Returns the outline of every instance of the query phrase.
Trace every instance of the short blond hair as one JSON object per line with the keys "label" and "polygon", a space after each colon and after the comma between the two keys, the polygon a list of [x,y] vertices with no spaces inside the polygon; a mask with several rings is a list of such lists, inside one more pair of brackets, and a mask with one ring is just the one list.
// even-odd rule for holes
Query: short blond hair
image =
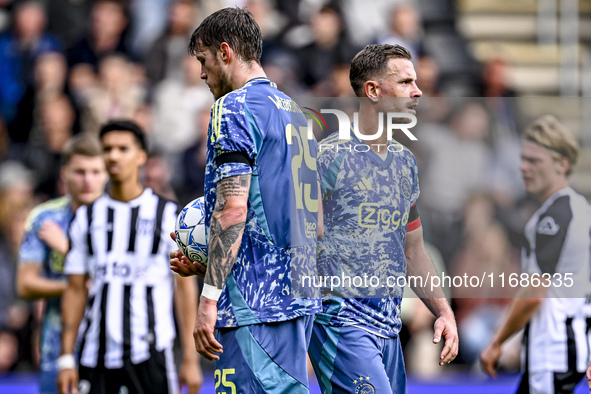
{"label": "short blond hair", "polygon": [[524,139],[535,143],[549,150],[553,156],[559,159],[563,157],[568,159],[570,166],[566,173],[567,176],[572,173],[578,157],[580,147],[578,142],[570,130],[553,115],[543,115],[532,122],[526,129],[524,135]]}
{"label": "short blond hair", "polygon": [[84,132],[69,139],[66,143],[62,152],[62,165],[65,165],[69,163],[73,156],[78,155],[89,157],[97,157],[102,156],[102,147],[97,136],[91,133]]}

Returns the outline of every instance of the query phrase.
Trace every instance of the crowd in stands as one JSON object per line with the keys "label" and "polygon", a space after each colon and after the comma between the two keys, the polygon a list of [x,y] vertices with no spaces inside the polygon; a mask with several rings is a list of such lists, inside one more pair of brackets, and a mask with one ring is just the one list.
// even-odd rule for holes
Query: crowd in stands
{"label": "crowd in stands", "polygon": [[[411,51],[424,97],[415,141],[408,144],[418,159],[422,192],[419,204],[427,239],[439,254],[440,267],[450,274],[468,272],[480,263],[489,270],[517,272],[521,228],[534,205],[524,197],[519,170],[519,132],[523,124],[509,98],[514,95],[506,83],[506,65],[502,59],[494,59],[482,67],[482,80],[471,88],[478,100],[446,100],[454,90],[443,90],[437,61],[426,51],[420,11],[416,4],[395,0],[349,0],[335,1],[313,0],[199,0],[0,0],[0,373],[17,370],[35,370],[38,362],[36,336],[41,304],[21,302],[15,294],[16,255],[28,213],[35,204],[65,193],[59,181],[60,153],[69,136],[82,132],[98,133],[99,126],[110,118],[130,118],[139,123],[150,137],[151,156],[144,172],[144,184],[182,204],[203,193],[206,136],[213,97],[200,77],[200,63],[187,55],[187,42],[192,31],[204,17],[217,8],[236,4],[248,7],[263,30],[264,44],[262,63],[270,79],[290,96],[353,97],[348,78],[350,60],[364,45],[371,43],[403,44]],[[486,294],[471,289],[455,289],[451,294],[458,319],[461,349],[459,363],[472,364],[492,334],[511,293]],[[416,347],[421,332],[431,329],[430,317],[416,308],[407,313],[406,343]],[[421,373],[422,363],[410,364],[410,373]]]}

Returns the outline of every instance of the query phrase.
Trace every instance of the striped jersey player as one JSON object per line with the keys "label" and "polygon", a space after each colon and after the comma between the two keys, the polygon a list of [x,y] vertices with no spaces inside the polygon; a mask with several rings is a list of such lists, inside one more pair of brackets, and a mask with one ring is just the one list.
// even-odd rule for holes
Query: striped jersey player
{"label": "striped jersey player", "polygon": [[579,145],[572,133],[554,115],[543,115],[529,124],[524,133],[521,150],[521,170],[526,190],[540,201],[541,205],[528,221],[524,230],[524,246],[522,250],[522,271],[531,282],[529,286],[523,286],[512,303],[505,319],[497,330],[490,343],[480,356],[483,369],[494,377],[494,366],[501,354],[501,344],[524,326],[522,362],[523,375],[517,393],[573,393],[576,385],[582,380],[591,356],[591,267],[590,263],[591,237],[591,207],[585,198],[569,187],[568,177],[573,171],[579,152]]}

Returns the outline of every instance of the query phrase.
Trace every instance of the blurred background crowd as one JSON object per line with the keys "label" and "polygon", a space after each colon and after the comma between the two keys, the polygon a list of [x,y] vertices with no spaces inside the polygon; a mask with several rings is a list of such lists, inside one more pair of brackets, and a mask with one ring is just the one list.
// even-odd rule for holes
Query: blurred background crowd
{"label": "blurred background crowd", "polygon": [[[591,39],[591,2],[583,0],[434,0],[339,0],[0,0],[0,372],[36,370],[38,361],[37,336],[41,304],[23,302],[16,297],[14,283],[18,249],[27,215],[35,204],[64,193],[59,177],[60,153],[65,143],[74,133],[97,132],[100,125],[110,118],[130,118],[139,123],[150,137],[151,154],[143,174],[144,184],[182,204],[203,193],[206,134],[213,97],[200,77],[200,63],[187,55],[188,36],[204,17],[223,6],[247,6],[263,30],[264,43],[262,63],[269,78],[291,97],[352,97],[348,78],[349,64],[354,54],[368,43],[402,44],[411,51],[423,97],[417,130],[418,141],[408,143],[419,161],[422,194],[419,202],[427,239],[440,268],[451,274],[486,269],[490,272],[518,272],[521,231],[536,205],[524,195],[519,173],[519,136],[530,117],[549,111],[564,119],[584,145],[573,181],[576,189],[590,197],[591,176],[590,133],[584,126],[591,102],[577,96],[591,95],[589,50]],[[478,292],[473,289],[453,289],[450,294],[459,324],[461,343],[458,368],[472,368],[480,351],[488,341],[512,294],[509,290],[496,288]],[[403,311],[406,320],[403,335],[409,373],[429,376],[437,373],[437,351],[431,344],[432,317],[411,298]],[[508,369],[518,367],[519,339],[508,345],[515,351],[503,361]],[[559,98],[523,98],[534,95],[572,96]]]}

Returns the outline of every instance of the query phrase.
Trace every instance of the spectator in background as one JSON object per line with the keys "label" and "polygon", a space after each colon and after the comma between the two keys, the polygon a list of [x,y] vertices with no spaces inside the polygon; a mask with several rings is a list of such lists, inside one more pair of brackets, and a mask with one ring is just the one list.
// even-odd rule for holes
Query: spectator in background
{"label": "spectator in background", "polygon": [[481,94],[482,97],[516,97],[516,92],[509,86],[508,67],[508,63],[503,57],[494,57],[485,62],[483,66]]}
{"label": "spectator in background", "polygon": [[85,96],[86,104],[82,120],[83,130],[98,133],[100,125],[111,119],[118,118],[133,118],[135,114],[142,105],[145,97],[145,91],[133,74],[133,65],[123,56],[119,54],[110,54],[102,59],[99,65],[99,85],[88,90]]}
{"label": "spectator in background", "polygon": [[188,39],[194,26],[197,14],[196,6],[193,0],[174,0],[170,5],[168,13],[168,25],[166,29],[150,46],[144,61],[146,69],[146,75],[151,86],[154,86],[165,79],[171,80],[175,79],[179,81],[183,79],[183,72],[181,65],[187,53],[186,48],[188,44]]}
{"label": "spectator in background", "polygon": [[355,97],[354,92],[350,84],[349,79],[350,63],[342,63],[336,65],[333,70],[331,74],[331,81],[332,93],[329,97]]}
{"label": "spectator in background", "polygon": [[180,156],[180,160],[176,165],[174,172],[174,176],[172,180],[174,188],[178,197],[179,206],[183,206],[190,201],[198,196],[204,196],[204,185],[205,177],[207,138],[210,115],[210,109],[206,107],[202,107],[196,118],[196,133],[199,137],[195,144],[184,151]]}
{"label": "spectator in background", "polygon": [[525,192],[519,170],[520,145],[518,110],[515,104],[516,93],[509,85],[509,65],[506,59],[499,57],[494,57],[483,63],[482,76],[481,96],[486,98],[485,102],[492,115],[491,139],[493,148],[493,158],[490,183],[496,200],[505,210],[512,206],[516,200],[524,196]]}
{"label": "spectator in background", "polygon": [[4,122],[1,116],[0,117],[0,162],[4,161],[11,153],[11,149],[8,133]]}
{"label": "spectator in background", "polygon": [[[287,18],[275,9],[273,0],[246,0],[246,6],[253,16],[258,25],[260,26],[263,39],[269,41],[275,41],[282,32],[287,23]],[[265,49],[265,43],[263,43],[263,54]]]}
{"label": "spectator in background", "polygon": [[145,99],[139,106],[136,110],[132,118],[133,123],[134,122],[144,130],[148,130],[148,134],[152,131],[153,113],[153,106]]}
{"label": "spectator in background", "polygon": [[441,253],[447,268],[460,240],[459,227],[464,206],[473,192],[484,191],[487,187],[490,153],[485,141],[490,129],[490,118],[483,105],[477,102],[469,102],[459,107],[452,115],[450,125],[431,123],[420,128],[421,154],[424,175],[422,179],[421,214],[429,232],[429,239]]}
{"label": "spectator in background", "polygon": [[44,0],[48,19],[48,31],[57,36],[66,48],[68,48],[75,44],[86,34],[93,4],[96,0]]}
{"label": "spectator in background", "polygon": [[[75,107],[81,111],[86,105],[86,100],[90,93],[99,86],[99,79],[92,66],[81,63],[69,69],[68,86],[68,90],[75,106]],[[83,122],[81,118],[79,122]]]}
{"label": "spectator in background", "polygon": [[447,98],[442,98],[443,94],[440,89],[440,78],[439,67],[434,58],[424,55],[419,58],[416,62],[417,72],[417,78],[421,83],[421,88],[424,93],[419,109],[419,118],[422,122],[418,123],[436,123],[444,122],[451,111],[451,100]]}
{"label": "spectator in background", "polygon": [[421,56],[417,62],[417,77],[421,82],[421,87],[424,93],[424,97],[439,97],[443,95],[439,88],[439,68],[435,60],[429,56]]}
{"label": "spectator in background", "polygon": [[303,89],[298,78],[297,66],[298,62],[297,59],[292,52],[287,50],[283,51],[276,51],[273,56],[268,56],[263,64],[263,67],[268,77],[277,84],[279,89],[291,97],[297,96],[302,93]]}
{"label": "spectator in background", "polygon": [[124,39],[123,35],[128,23],[125,6],[123,2],[116,0],[98,0],[93,6],[91,15],[90,28],[90,34],[68,49],[68,62],[73,72],[80,63],[91,67],[96,71],[101,59],[108,55],[116,52],[128,55],[132,54],[128,49]]}
{"label": "spectator in background", "polygon": [[15,162],[4,162],[0,167],[0,326],[5,326],[10,323],[7,318],[11,306],[16,299],[15,278],[16,271],[17,253],[24,231],[26,217],[32,204],[33,194],[33,176],[22,164]]}
{"label": "spectator in background", "polygon": [[46,23],[46,17],[44,9],[41,3],[33,0],[27,0],[15,6],[13,30],[0,36],[0,114],[7,124],[11,140],[19,142],[26,141],[20,133],[11,126],[16,118],[18,106],[25,93],[26,89],[33,81],[33,71],[35,62],[38,56],[44,52],[61,50],[61,45],[57,39],[44,32]]}
{"label": "spectator in background", "polygon": [[134,0],[130,2],[130,38],[129,43],[131,49],[136,56],[140,58],[144,57],[151,44],[165,30],[167,22],[166,20],[167,10],[170,10],[171,3],[176,0]]}
{"label": "spectator in background", "polygon": [[70,102],[65,95],[51,97],[47,97],[40,102],[38,111],[39,123],[33,132],[37,138],[28,144],[25,153],[25,164],[34,171],[37,179],[36,193],[48,198],[54,198],[61,194],[59,188],[61,160],[61,154],[67,141],[72,135],[72,130],[75,119],[75,112]]}
{"label": "spectator in background", "polygon": [[305,46],[299,50],[298,59],[300,63],[301,77],[302,82],[316,95],[321,96],[325,96],[329,95],[330,76],[335,67],[339,64],[350,62],[356,52],[355,48],[347,39],[345,25],[341,15],[338,9],[331,5],[325,5],[313,16],[310,21],[313,34],[313,42]]}
{"label": "spectator in background", "polygon": [[152,152],[148,157],[146,163],[142,169],[141,180],[143,185],[150,188],[158,195],[172,201],[177,201],[176,195],[170,183],[173,175],[169,164],[162,155],[156,152]]}
{"label": "spectator in background", "polygon": [[416,7],[409,3],[402,3],[394,6],[390,12],[390,17],[389,30],[379,41],[383,44],[398,44],[407,48],[411,54],[413,59],[420,59],[419,55],[421,54],[422,48],[421,20],[420,15]]}
{"label": "spectator in background", "polygon": [[12,0],[0,0],[0,32],[2,32],[7,29],[9,24],[10,18],[10,11],[12,4]]}
{"label": "spectator in background", "polygon": [[366,0],[348,0],[340,2],[348,28],[351,33],[351,40],[358,46],[363,46],[369,43],[374,43],[379,35],[388,29],[388,16],[393,4],[402,2],[404,0],[372,0],[369,2]]}
{"label": "spectator in background", "polygon": [[263,53],[261,57],[261,62],[263,66],[267,63],[272,61],[275,56],[283,56],[286,49],[281,42],[281,37],[287,26],[288,18],[283,15],[276,10],[273,5],[272,0],[246,0],[246,8],[251,12],[255,20],[260,27],[263,38]]}
{"label": "spectator in background", "polygon": [[[511,246],[507,234],[495,217],[495,205],[492,196],[485,194],[473,194],[468,200],[465,206],[462,225],[463,231],[461,245],[452,262],[452,276],[474,276],[481,277],[484,273],[492,275],[496,278],[500,274],[510,275],[519,272],[518,256],[516,252]],[[477,360],[478,356],[492,337],[507,308],[511,298],[516,293],[510,288],[503,288],[499,286],[491,286],[490,281],[484,283],[481,287],[459,286],[451,288],[454,299],[454,308],[462,341],[460,345],[460,354],[463,362],[471,364]],[[519,348],[513,347],[513,368],[519,361]]]}
{"label": "spectator in background", "polygon": [[166,79],[157,86],[154,92],[153,104],[154,112],[153,130],[151,136],[152,146],[159,151],[174,165],[176,164],[176,155],[195,143],[200,139],[200,133],[207,131],[197,129],[198,115],[202,108],[211,108],[212,102],[211,95],[207,86],[201,79],[201,66],[199,62],[189,55],[185,54],[182,62],[183,80],[171,79]]}
{"label": "spectator in background", "polygon": [[[12,124],[12,133],[18,133],[21,137],[22,142],[13,144],[12,149],[13,157],[17,156],[21,157],[29,144],[40,145],[44,142],[44,138],[40,130],[44,129],[41,123],[41,103],[57,99],[68,93],[66,81],[67,75],[67,64],[64,55],[58,52],[47,52],[42,54],[37,58],[35,66],[33,83],[29,85],[26,92],[19,105],[17,115],[15,120]],[[73,124],[72,129],[78,129],[77,125]]]}

